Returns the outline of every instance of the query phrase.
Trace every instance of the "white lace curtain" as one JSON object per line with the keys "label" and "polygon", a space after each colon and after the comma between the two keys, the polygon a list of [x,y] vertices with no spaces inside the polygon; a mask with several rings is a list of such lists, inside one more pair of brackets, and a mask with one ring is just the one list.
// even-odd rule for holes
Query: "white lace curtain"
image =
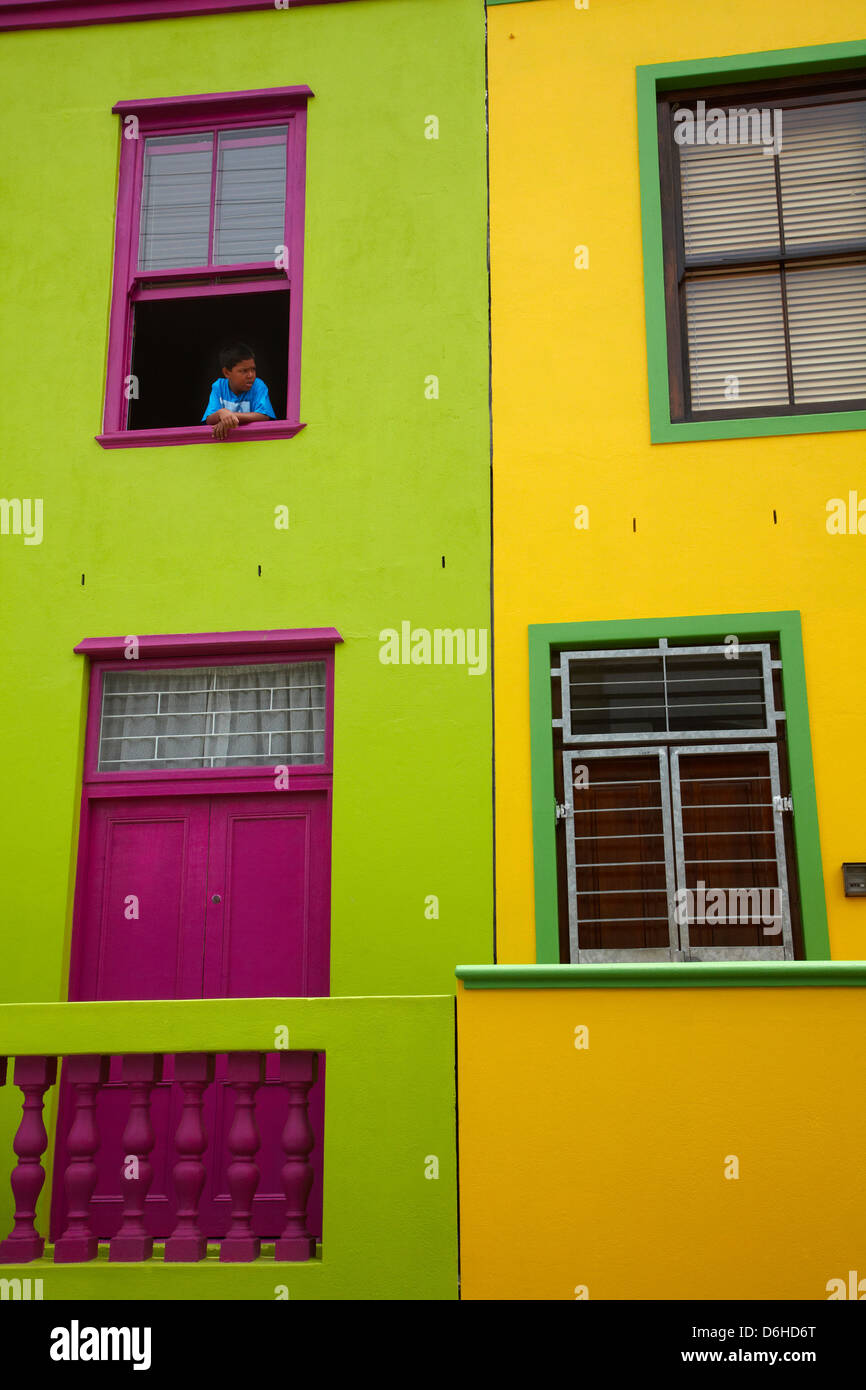
{"label": "white lace curtain", "polygon": [[99,762],[99,771],[136,771],[156,769],[307,763],[324,760],[325,667],[323,662],[291,662],[268,666],[256,665],[135,672],[107,672],[104,679]]}

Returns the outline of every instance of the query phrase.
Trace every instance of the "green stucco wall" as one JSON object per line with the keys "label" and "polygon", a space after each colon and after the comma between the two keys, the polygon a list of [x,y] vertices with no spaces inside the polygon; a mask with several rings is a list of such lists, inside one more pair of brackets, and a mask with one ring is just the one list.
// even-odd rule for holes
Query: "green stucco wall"
{"label": "green stucco wall", "polygon": [[[408,620],[417,627],[489,629],[489,453],[483,7],[474,0],[364,0],[352,4],[0,35],[2,112],[0,278],[9,405],[3,432],[2,496],[44,499],[42,545],[0,535],[2,573],[0,759],[14,811],[0,840],[1,1000],[65,999],[88,663],[71,650],[84,636],[334,626],[345,640],[337,650],[331,949],[333,994],[453,993],[455,963],[491,959],[491,785],[490,674],[471,675],[465,666],[383,666],[378,633]],[[105,451],[93,439],[101,431],[119,141],[117,100],[282,86],[308,83],[316,95],[309,103],[301,416],[308,426],[293,440]],[[274,508],[289,506],[290,530],[274,529]],[[439,896],[439,920],[425,919],[425,897]],[[427,116],[439,117],[439,140],[424,138]],[[424,398],[429,375],[439,376],[439,399]],[[166,389],[184,363],[167,363]]]}
{"label": "green stucco wall", "polygon": [[[133,1299],[299,1300],[452,1299],[457,1297],[456,1137],[455,1130],[454,1001],[450,997],[217,1000],[0,1006],[0,1035],[15,1053],[96,1053],[217,1050],[246,1051],[273,1049],[276,1027],[287,1027],[290,1047],[327,1052],[323,1242],[317,1259],[295,1264],[274,1261],[267,1245],[258,1261],[246,1266],[220,1264],[212,1246],[207,1261],[191,1266],[163,1264],[161,1246],[149,1263],[108,1263],[106,1246],[94,1264],[54,1265],[50,1253],[27,1265],[0,1265],[0,1277],[42,1278],[44,1300]],[[0,1193],[4,1236],[9,1228],[8,1184]],[[47,1230],[48,1183],[40,1201],[39,1229]],[[52,1109],[57,1087],[48,1093],[46,1109]],[[5,1093],[20,1097],[10,1084]]]}

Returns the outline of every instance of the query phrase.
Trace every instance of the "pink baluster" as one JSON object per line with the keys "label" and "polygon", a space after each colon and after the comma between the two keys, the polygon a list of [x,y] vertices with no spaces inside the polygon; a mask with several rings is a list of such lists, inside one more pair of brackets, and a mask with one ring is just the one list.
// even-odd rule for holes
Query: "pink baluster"
{"label": "pink baluster", "polygon": [[300,1261],[316,1256],[316,1241],[307,1228],[307,1204],[314,1177],[313,1168],[308,1159],[316,1141],[309,1116],[309,1092],[318,1075],[318,1056],[313,1052],[288,1052],[279,1054],[280,1080],[288,1088],[288,1113],[282,1136],[282,1146],[286,1155],[286,1162],[281,1171],[282,1182],[286,1196],[286,1226],[275,1246],[275,1260]]}
{"label": "pink baluster", "polygon": [[77,1055],[66,1060],[66,1073],[74,1091],[74,1116],[67,1140],[69,1160],[65,1176],[67,1200],[67,1228],[54,1247],[54,1260],[58,1263],[85,1262],[94,1259],[98,1250],[98,1239],[91,1231],[89,1215],[90,1203],[97,1180],[97,1166],[94,1159],[99,1146],[99,1135],[95,1112],[98,1089],[108,1080],[110,1060],[107,1056]]}
{"label": "pink baluster", "polygon": [[144,1221],[145,1203],[154,1172],[148,1159],[156,1141],[150,1118],[151,1096],[154,1084],[162,1080],[163,1060],[160,1055],[141,1054],[124,1056],[122,1066],[122,1078],[129,1086],[129,1114],[123,1137],[123,1187],[125,1211],[118,1233],[110,1240],[109,1261],[142,1261],[152,1258],[154,1239],[148,1235]]}
{"label": "pink baluster", "polygon": [[[46,1177],[40,1159],[47,1146],[47,1135],[43,1120],[44,1092],[55,1083],[57,1070],[57,1057],[25,1056],[16,1058],[14,1068],[14,1082],[23,1092],[22,1118],[12,1145],[19,1161],[11,1176],[11,1184],[15,1200],[15,1212],[13,1228],[8,1237],[0,1243],[0,1261],[10,1263],[25,1263],[42,1257],[45,1239],[35,1229],[36,1204]],[[4,1084],[6,1077],[6,1059],[2,1058],[0,1084]]]}
{"label": "pink baluster", "polygon": [[205,1167],[201,1160],[207,1146],[207,1137],[202,1117],[203,1092],[214,1080],[215,1060],[213,1055],[197,1053],[176,1055],[174,1074],[183,1091],[183,1106],[175,1141],[176,1148],[181,1157],[174,1167],[174,1181],[178,1199],[177,1220],[174,1232],[165,1244],[164,1262],[198,1262],[206,1256],[207,1242],[198,1225],[199,1204],[206,1177]]}
{"label": "pink baluster", "polygon": [[260,1173],[254,1157],[261,1141],[255,1117],[255,1092],[264,1080],[264,1055],[257,1053],[235,1053],[228,1056],[227,1080],[235,1092],[235,1109],[227,1146],[234,1159],[228,1166],[228,1180],[232,1201],[231,1226],[221,1245],[220,1262],[247,1262],[256,1259],[260,1252],[261,1241],[253,1234],[251,1218],[253,1201],[260,1178]]}

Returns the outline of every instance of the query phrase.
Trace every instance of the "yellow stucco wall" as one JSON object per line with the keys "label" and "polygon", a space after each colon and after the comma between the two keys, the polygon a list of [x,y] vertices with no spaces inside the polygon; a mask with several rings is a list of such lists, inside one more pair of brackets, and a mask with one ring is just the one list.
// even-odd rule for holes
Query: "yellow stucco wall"
{"label": "yellow stucco wall", "polygon": [[[829,536],[826,503],[855,489],[866,500],[866,448],[862,431],[651,446],[649,432],[635,79],[637,65],[863,39],[863,1],[684,4],[679,0],[592,0],[584,11],[568,0],[534,0],[488,7],[489,38],[496,670],[498,961],[528,963],[535,959],[531,833],[527,632],[528,624],[798,609],[801,613],[832,955],[839,960],[864,957],[866,901],[843,898],[840,865],[866,856],[862,777],[850,750],[861,744],[866,684],[866,536]],[[576,506],[589,506],[589,530],[574,529]],[[574,269],[576,245],[589,248],[589,269]]]}
{"label": "yellow stucco wall", "polygon": [[[580,1285],[595,1299],[828,1299],[827,1283],[854,1270],[866,1277],[866,1204],[863,1200],[862,1157],[866,1145],[864,993],[862,989],[461,990],[458,995],[462,1297],[472,1299],[574,1299]],[[575,1028],[588,1028],[587,1047],[575,1048]]]}

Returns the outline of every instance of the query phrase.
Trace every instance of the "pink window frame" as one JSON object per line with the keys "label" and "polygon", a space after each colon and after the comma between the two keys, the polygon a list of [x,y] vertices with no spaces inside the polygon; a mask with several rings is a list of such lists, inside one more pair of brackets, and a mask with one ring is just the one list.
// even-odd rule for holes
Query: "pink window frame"
{"label": "pink window frame", "polygon": [[[301,331],[306,164],[306,108],[313,91],[307,86],[118,102],[111,110],[120,118],[120,161],[103,432],[95,438],[105,448],[214,442],[210,426],[200,424],[157,429],[127,430],[124,386],[131,364],[131,334],[134,305],[147,299],[190,298],[256,291],[290,290],[286,419],[252,423],[233,433],[229,441],[291,437],[305,427],[300,420]],[[216,189],[212,184],[208,265],[151,271],[138,270],[144,142],[148,136],[212,134],[214,180],[220,132],[224,130],[287,125],[285,244],[288,249],[288,271],[261,262],[213,264],[213,211]],[[138,120],[137,138],[125,138],[130,115]]]}
{"label": "pink window frame", "polygon": [[148,636],[137,638],[139,656],[135,659],[124,658],[129,638],[87,638],[75,647],[75,653],[89,656],[91,664],[83,773],[84,797],[131,795],[176,795],[213,790],[216,782],[222,792],[254,792],[274,790],[274,764],[226,767],[105,772],[97,769],[104,675],[107,671],[249,665],[267,665],[313,661],[325,662],[325,715],[324,754],[322,763],[290,765],[290,787],[299,791],[329,788],[333,774],[334,684],[334,649],[343,640],[335,629],[307,629],[186,635]]}

